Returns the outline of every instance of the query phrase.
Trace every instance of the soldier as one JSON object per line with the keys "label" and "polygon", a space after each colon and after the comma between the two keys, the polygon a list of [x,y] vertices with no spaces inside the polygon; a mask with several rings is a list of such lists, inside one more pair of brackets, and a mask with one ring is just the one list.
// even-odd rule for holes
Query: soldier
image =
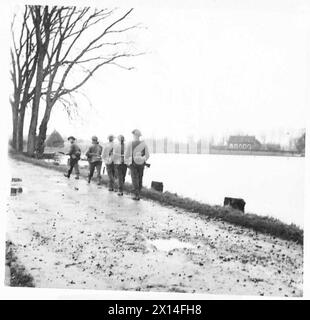
{"label": "soldier", "polygon": [[149,153],[148,148],[144,141],[140,141],[141,134],[140,130],[136,129],[132,131],[133,136],[133,140],[128,146],[126,150],[125,157],[125,162],[130,168],[134,194],[133,200],[140,200],[140,195],[142,187],[143,176],[145,164],[149,157]]}
{"label": "soldier", "polygon": [[118,184],[118,194],[119,196],[123,196],[123,187],[125,180],[127,170],[127,166],[125,162],[125,144],[124,142],[125,140],[123,135],[119,135],[118,138],[119,142],[118,144],[114,146],[114,155],[113,160],[114,162],[115,172]]}
{"label": "soldier", "polygon": [[92,139],[92,145],[91,145],[86,153],[89,163],[89,171],[88,182],[89,184],[93,176],[95,170],[96,168],[98,180],[98,184],[100,184],[101,180],[102,156],[101,158],[102,152],[102,147],[99,143],[97,136],[93,136]]}
{"label": "soldier", "polygon": [[103,157],[106,167],[109,180],[108,187],[109,187],[109,191],[114,191],[115,175],[115,171],[113,159],[114,155],[113,156],[114,148],[114,137],[113,135],[109,135],[108,138],[108,143],[105,147],[103,151]]}
{"label": "soldier", "polygon": [[70,178],[73,168],[75,168],[75,171],[76,175],[75,179],[79,179],[79,170],[78,161],[80,160],[81,152],[80,148],[79,147],[76,143],[76,141],[75,137],[71,136],[67,138],[70,143],[70,149],[68,153],[65,155],[69,155],[70,156],[69,163],[69,169],[67,174],[64,174],[65,177]]}

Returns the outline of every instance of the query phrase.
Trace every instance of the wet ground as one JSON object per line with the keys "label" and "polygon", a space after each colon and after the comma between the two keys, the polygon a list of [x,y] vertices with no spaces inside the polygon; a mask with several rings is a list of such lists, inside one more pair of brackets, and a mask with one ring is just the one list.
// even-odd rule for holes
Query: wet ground
{"label": "wet ground", "polygon": [[108,192],[106,187],[93,184],[88,185],[85,180],[68,180],[59,172],[11,160],[12,177],[22,178],[23,193],[11,197],[8,206],[8,221],[7,238],[14,243],[17,257],[33,278],[36,287],[55,288],[74,288],[157,291],[192,292],[219,294],[270,295],[275,296],[302,296],[302,275],[303,257],[302,246],[225,223],[209,219],[177,209],[164,207],[151,201],[134,202],[128,194],[120,198],[113,192]]}

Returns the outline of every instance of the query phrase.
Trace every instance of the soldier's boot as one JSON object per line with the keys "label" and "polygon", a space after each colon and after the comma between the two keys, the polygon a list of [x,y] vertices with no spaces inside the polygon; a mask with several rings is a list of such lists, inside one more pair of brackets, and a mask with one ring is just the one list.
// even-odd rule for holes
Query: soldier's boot
{"label": "soldier's boot", "polygon": [[140,196],[139,193],[136,192],[133,198],[132,199],[136,201],[139,201],[140,200]]}

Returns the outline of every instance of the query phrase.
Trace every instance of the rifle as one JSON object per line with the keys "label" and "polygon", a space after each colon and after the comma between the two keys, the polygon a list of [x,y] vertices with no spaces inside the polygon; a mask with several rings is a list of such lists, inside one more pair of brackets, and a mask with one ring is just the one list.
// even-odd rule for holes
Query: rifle
{"label": "rifle", "polygon": [[[58,153],[63,155],[70,156],[64,152],[58,151]],[[77,155],[79,154],[75,154],[76,157],[79,161],[81,157],[81,154]]]}

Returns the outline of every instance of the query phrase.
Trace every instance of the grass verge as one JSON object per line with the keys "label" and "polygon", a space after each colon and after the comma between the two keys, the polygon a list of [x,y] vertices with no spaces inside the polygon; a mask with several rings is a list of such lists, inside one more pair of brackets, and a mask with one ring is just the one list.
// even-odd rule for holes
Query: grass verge
{"label": "grass verge", "polygon": [[[188,198],[182,197],[176,194],[168,192],[161,193],[149,188],[143,188],[142,193],[143,197],[157,202],[163,205],[176,207],[190,212],[194,212],[207,217],[218,219],[229,223],[251,229],[255,231],[277,237],[286,240],[295,242],[299,244],[303,244],[303,230],[294,224],[287,224],[276,218],[249,213],[245,214],[237,210],[227,207],[217,206],[213,206]],[[28,157],[22,154],[10,153],[11,158],[29,163],[46,168],[63,172],[67,170],[67,166],[61,165],[57,166],[51,163]],[[125,191],[130,193],[132,188],[130,183],[125,183],[124,188]],[[81,169],[81,176],[87,177],[87,169]],[[106,185],[108,182],[107,176],[103,176],[102,183]]]}
{"label": "grass verge", "polygon": [[10,241],[6,241],[6,281],[7,285],[14,287],[35,287],[33,277],[29,274],[26,271],[24,266],[20,264],[17,257],[14,252],[14,244]]}

